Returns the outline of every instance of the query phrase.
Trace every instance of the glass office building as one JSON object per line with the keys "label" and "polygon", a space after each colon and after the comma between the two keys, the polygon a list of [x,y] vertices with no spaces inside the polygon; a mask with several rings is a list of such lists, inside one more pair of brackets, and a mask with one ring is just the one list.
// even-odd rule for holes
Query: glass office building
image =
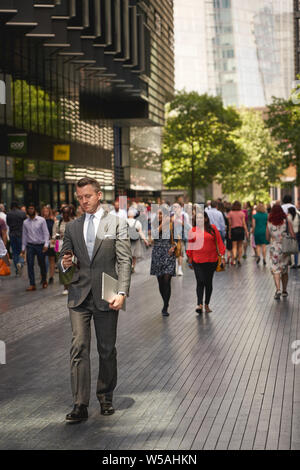
{"label": "glass office building", "polygon": [[[294,0],[175,0],[175,30],[177,34],[175,52],[176,74],[175,88],[200,91],[222,96],[225,105],[232,105],[250,107],[263,107],[270,102],[273,96],[289,98],[294,78]],[[184,41],[189,41],[188,50],[193,60],[184,62]],[[179,72],[176,68],[184,63],[186,67]]]}

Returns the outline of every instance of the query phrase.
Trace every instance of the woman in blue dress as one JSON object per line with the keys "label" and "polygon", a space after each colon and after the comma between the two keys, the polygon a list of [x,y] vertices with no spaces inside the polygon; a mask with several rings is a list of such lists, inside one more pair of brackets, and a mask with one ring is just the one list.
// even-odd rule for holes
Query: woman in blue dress
{"label": "woman in blue dress", "polygon": [[160,293],[163,300],[162,316],[169,316],[168,310],[171,293],[171,281],[173,276],[176,276],[176,257],[174,252],[176,247],[175,241],[172,245],[170,230],[170,225],[172,222],[172,218],[170,218],[170,213],[168,208],[161,206],[152,224],[152,237],[154,240],[154,245],[152,253],[151,266],[150,274],[157,277]]}
{"label": "woman in blue dress", "polygon": [[262,249],[263,263],[266,266],[266,247],[268,243],[266,236],[266,231],[268,219],[268,215],[266,211],[265,207],[263,203],[259,203],[256,209],[256,213],[252,219],[252,231],[254,235],[256,247],[256,252],[257,258],[256,260],[257,266],[260,262],[260,254]]}

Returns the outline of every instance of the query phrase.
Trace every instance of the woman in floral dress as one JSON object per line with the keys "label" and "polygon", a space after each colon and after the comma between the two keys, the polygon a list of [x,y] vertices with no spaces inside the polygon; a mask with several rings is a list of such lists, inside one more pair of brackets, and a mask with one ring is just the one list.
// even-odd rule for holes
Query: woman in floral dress
{"label": "woman in floral dress", "polygon": [[[280,286],[280,280],[282,283],[282,297],[287,297],[288,272],[289,256],[282,252],[282,245],[283,235],[286,231],[286,222],[287,218],[286,215],[279,204],[275,204],[272,209],[269,216],[266,232],[266,239],[271,242],[270,250],[271,270],[274,279],[276,290],[274,299],[280,300],[281,293]],[[295,237],[292,225],[290,221],[288,222],[289,231],[292,237]]]}

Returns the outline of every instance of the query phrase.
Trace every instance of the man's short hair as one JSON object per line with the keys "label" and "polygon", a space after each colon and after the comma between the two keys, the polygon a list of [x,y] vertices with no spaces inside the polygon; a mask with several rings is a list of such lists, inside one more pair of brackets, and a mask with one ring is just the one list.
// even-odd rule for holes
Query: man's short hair
{"label": "man's short hair", "polygon": [[291,195],[285,195],[283,199],[283,203],[285,204],[290,203],[292,203],[292,199]]}
{"label": "man's short hair", "polygon": [[11,209],[18,208],[19,208],[19,204],[18,201],[12,201],[11,206],[10,205]]}
{"label": "man's short hair", "polygon": [[85,178],[81,178],[77,183],[76,186],[81,188],[87,185],[92,185],[96,193],[101,191],[101,189],[99,182],[96,179],[88,177],[83,177]]}
{"label": "man's short hair", "polygon": [[217,208],[217,201],[213,200],[212,202],[211,200],[211,208]]}

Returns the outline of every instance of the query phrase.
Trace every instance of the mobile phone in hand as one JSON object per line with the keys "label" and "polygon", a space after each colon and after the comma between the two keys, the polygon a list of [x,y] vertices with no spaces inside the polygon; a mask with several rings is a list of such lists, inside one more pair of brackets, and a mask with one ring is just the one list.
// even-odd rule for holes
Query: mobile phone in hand
{"label": "mobile phone in hand", "polygon": [[64,255],[71,256],[73,256],[73,254],[72,250],[68,250],[64,252]]}

